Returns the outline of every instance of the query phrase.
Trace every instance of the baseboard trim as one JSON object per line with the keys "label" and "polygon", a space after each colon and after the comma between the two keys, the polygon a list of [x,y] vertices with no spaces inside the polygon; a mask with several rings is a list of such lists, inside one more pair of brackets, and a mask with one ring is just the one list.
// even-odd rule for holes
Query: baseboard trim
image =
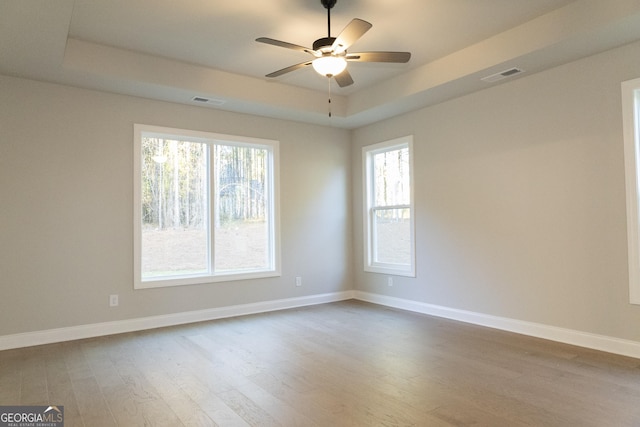
{"label": "baseboard trim", "polygon": [[98,323],[0,336],[0,350],[5,350],[117,334],[239,316],[294,308],[353,299],[424,314],[517,333],[630,357],[640,358],[640,342],[633,341],[541,324],[479,313],[361,291],[346,291],[283,299],[164,315]]}
{"label": "baseboard trim", "polygon": [[232,317],[300,307],[352,299],[354,295],[354,291],[339,292],[320,294],[308,296],[267,301],[216,308],[171,314],[83,325],[54,329],[0,336],[0,350],[5,350],[95,337],[164,327]]}
{"label": "baseboard trim", "polygon": [[360,300],[386,306],[459,321],[517,333],[582,347],[635,358],[640,358],[640,342],[600,335],[569,329],[513,319],[495,316],[409,300],[360,291],[354,291],[354,298]]}

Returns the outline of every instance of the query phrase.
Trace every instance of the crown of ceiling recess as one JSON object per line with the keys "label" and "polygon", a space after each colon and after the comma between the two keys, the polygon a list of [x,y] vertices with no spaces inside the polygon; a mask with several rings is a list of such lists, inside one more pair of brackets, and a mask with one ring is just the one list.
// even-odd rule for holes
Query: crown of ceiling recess
{"label": "crown of ceiling recess", "polygon": [[[49,0],[0,1],[0,74],[193,105],[339,127],[352,128],[480,90],[635,41],[640,40],[640,3],[636,0],[404,0],[386,1],[344,0],[285,0],[257,3],[253,0],[216,1],[186,0],[155,0],[151,8],[146,0]],[[349,79],[341,82],[332,74],[332,118],[327,117],[327,77],[305,65],[274,77],[264,77],[293,64],[312,62],[318,57],[343,55]],[[410,53],[410,61],[395,55],[391,61],[368,62],[366,55],[356,59],[354,54],[367,52]],[[311,49],[306,51],[256,43],[260,37]],[[487,78],[516,68],[521,71],[496,81]],[[335,43],[346,30],[346,50]],[[198,102],[193,99],[205,99],[213,102]]]}

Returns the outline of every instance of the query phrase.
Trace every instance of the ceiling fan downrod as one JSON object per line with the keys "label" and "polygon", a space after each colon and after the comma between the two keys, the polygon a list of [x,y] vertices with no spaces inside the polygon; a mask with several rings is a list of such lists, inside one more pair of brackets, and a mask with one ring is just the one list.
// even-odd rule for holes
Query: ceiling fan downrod
{"label": "ceiling fan downrod", "polygon": [[328,36],[326,37],[330,38],[331,36],[330,23],[330,11],[335,5],[337,1],[338,0],[321,0],[322,5],[327,9],[327,27],[328,25],[327,32]]}

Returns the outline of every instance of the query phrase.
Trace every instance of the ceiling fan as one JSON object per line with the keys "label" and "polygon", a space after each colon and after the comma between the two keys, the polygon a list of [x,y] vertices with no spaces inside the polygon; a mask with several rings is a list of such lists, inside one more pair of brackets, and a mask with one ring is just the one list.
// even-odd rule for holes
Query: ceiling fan
{"label": "ceiling fan", "polygon": [[303,52],[312,55],[314,59],[290,66],[266,75],[266,77],[273,78],[311,65],[320,74],[329,78],[334,78],[340,87],[345,87],[354,83],[350,73],[346,70],[347,62],[372,62],[405,63],[409,61],[412,53],[406,52],[393,52],[383,51],[348,53],[347,49],[352,45],[372,27],[371,23],[357,18],[352,20],[337,37],[331,37],[331,21],[330,12],[338,0],[321,0],[322,5],[327,9],[327,22],[328,36],[313,41],[313,49],[286,42],[265,37],[258,37],[255,41],[263,43]]}

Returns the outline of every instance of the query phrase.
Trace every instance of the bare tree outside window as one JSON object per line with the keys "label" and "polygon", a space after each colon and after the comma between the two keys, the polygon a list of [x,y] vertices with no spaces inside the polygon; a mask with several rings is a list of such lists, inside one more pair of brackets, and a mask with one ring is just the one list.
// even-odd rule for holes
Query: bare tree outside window
{"label": "bare tree outside window", "polygon": [[363,152],[365,175],[366,218],[365,243],[366,250],[365,269],[369,271],[384,272],[392,274],[414,274],[414,247],[411,157],[411,142],[409,137],[362,148]]}
{"label": "bare tree outside window", "polygon": [[375,203],[373,207],[373,236],[374,240],[373,261],[381,263],[410,265],[411,259],[411,252],[410,205],[410,184],[409,151],[408,146],[404,148],[381,152],[373,156]]}
{"label": "bare tree outside window", "polygon": [[139,272],[141,281],[153,281],[196,276],[209,276],[264,272],[275,272],[275,230],[273,182],[273,146],[254,143],[228,142],[223,140],[167,136],[157,132],[142,132],[140,137],[139,170]]}
{"label": "bare tree outside window", "polygon": [[168,274],[194,274],[208,271],[209,263],[207,255],[208,235],[208,207],[207,174],[208,144],[153,138],[142,138],[142,277],[164,276]]}
{"label": "bare tree outside window", "polygon": [[216,145],[214,157],[217,165],[214,169],[215,185],[214,193],[217,200],[215,217],[215,270],[221,272],[233,270],[264,268],[268,266],[270,258],[268,241],[269,231],[267,218],[268,210],[267,160],[268,152],[262,148]]}

